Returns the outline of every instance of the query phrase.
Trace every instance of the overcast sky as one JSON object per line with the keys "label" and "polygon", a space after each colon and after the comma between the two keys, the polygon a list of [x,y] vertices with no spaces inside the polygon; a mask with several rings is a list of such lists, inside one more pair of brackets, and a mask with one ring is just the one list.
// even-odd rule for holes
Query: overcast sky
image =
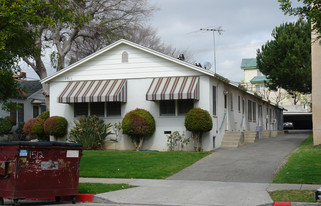
{"label": "overcast sky", "polygon": [[154,14],[150,21],[153,27],[157,29],[159,35],[165,43],[182,50],[187,49],[192,53],[195,61],[203,64],[208,61],[212,64],[212,70],[214,70],[214,60],[213,32],[200,31],[201,28],[217,28],[221,26],[224,31],[221,35],[215,34],[217,73],[231,80],[238,82],[244,78],[244,74],[240,67],[242,58],[256,58],[256,52],[266,41],[271,39],[271,33],[274,28],[285,22],[296,21],[296,17],[285,16],[279,8],[278,0],[181,0],[147,0],[153,5],[159,8]]}
{"label": "overcast sky", "polygon": [[[266,41],[271,39],[271,33],[274,28],[285,22],[295,21],[296,17],[285,16],[279,8],[279,4],[277,0],[147,0],[151,5],[155,5],[158,9],[154,13],[149,22],[157,31],[163,42],[181,50],[187,50],[192,54],[195,61],[204,65],[205,61],[212,63],[212,70],[214,70],[214,58],[213,33],[209,31],[200,31],[201,28],[216,28],[220,27],[225,31],[220,35],[215,32],[216,56],[216,72],[221,75],[233,81],[238,82],[244,78],[244,74],[240,67],[242,58],[256,58],[256,52]],[[39,79],[34,71],[22,63],[22,69],[27,72],[28,79]],[[50,70],[49,74],[53,72],[55,70]],[[50,65],[49,61],[44,64]]]}

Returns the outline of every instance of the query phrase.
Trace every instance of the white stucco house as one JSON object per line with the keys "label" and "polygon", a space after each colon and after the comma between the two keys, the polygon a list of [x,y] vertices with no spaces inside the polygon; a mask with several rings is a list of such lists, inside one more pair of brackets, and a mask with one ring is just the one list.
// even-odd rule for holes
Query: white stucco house
{"label": "white stucco house", "polygon": [[[226,131],[256,131],[259,126],[263,131],[282,130],[282,109],[272,104],[244,88],[213,72],[125,40],[120,40],[103,49],[42,80],[41,83],[48,83],[50,88],[50,116],[64,116],[68,121],[71,128],[77,116],[94,114],[101,117],[107,122],[114,123],[121,122],[126,113],[137,108],[147,109],[155,118],[156,130],[153,136],[144,142],[143,149],[158,150],[164,151],[168,150],[167,141],[167,134],[176,131],[183,131],[189,135],[184,126],[185,115],[192,107],[199,107],[208,111],[213,119],[213,130],[203,135],[203,149],[209,151],[221,146]],[[121,135],[117,144],[117,149],[124,150],[134,149],[127,135]]]}

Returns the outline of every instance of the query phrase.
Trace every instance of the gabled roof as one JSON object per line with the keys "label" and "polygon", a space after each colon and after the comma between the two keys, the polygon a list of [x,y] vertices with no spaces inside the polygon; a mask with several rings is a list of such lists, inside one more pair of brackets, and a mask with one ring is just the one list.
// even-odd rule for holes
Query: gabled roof
{"label": "gabled roof", "polygon": [[189,63],[175,58],[156,51],[151,49],[123,39],[119,40],[114,43],[84,58],[65,68],[41,80],[41,83],[45,83],[63,74],[92,59],[99,55],[112,49],[122,44],[124,44],[135,48],[141,50],[159,57],[175,63],[179,64],[188,68],[202,73],[210,76],[214,76],[214,72],[212,71],[201,68]]}
{"label": "gabled roof", "polygon": [[256,76],[254,77],[249,81],[253,84],[263,83],[269,81],[269,79],[265,76]]}
{"label": "gabled roof", "polygon": [[42,88],[42,86],[39,80],[34,80],[36,81],[20,81],[18,82],[23,90],[19,96],[21,98],[26,98],[33,94],[39,90],[43,89]]}
{"label": "gabled roof", "polygon": [[246,58],[242,59],[241,65],[241,69],[256,69],[257,67],[257,65],[256,58]]}

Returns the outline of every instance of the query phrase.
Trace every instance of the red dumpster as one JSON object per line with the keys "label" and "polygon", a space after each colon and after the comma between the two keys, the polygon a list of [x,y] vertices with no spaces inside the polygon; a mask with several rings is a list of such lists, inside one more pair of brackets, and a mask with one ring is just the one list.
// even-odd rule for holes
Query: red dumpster
{"label": "red dumpster", "polygon": [[15,206],[19,204],[18,199],[45,197],[55,197],[58,202],[61,196],[68,196],[72,197],[72,202],[75,203],[75,197],[78,193],[79,171],[80,159],[82,155],[82,148],[81,144],[57,142],[26,142],[19,141],[15,142],[0,142],[0,204],[3,204],[3,198],[13,199]]}

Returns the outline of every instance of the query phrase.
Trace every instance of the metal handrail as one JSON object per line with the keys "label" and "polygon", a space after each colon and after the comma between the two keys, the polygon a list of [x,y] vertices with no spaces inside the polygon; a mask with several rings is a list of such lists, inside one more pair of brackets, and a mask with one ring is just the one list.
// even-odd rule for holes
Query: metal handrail
{"label": "metal handrail", "polygon": [[226,117],[226,113],[224,113],[223,119],[221,123],[221,125],[219,129],[220,131],[222,129],[223,125],[224,122]]}

